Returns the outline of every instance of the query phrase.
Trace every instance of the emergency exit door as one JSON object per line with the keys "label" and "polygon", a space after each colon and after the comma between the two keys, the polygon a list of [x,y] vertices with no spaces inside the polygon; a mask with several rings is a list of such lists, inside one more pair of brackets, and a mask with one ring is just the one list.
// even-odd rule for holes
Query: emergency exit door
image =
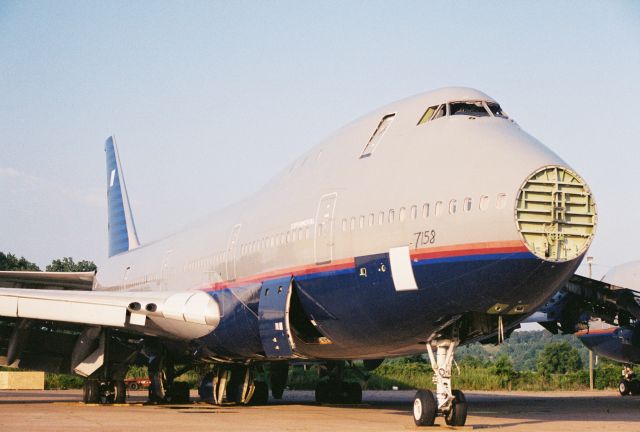
{"label": "emergency exit door", "polygon": [[316,263],[326,263],[331,262],[333,257],[334,237],[334,215],[337,197],[337,193],[333,193],[322,196],[317,209],[315,231],[315,245]]}

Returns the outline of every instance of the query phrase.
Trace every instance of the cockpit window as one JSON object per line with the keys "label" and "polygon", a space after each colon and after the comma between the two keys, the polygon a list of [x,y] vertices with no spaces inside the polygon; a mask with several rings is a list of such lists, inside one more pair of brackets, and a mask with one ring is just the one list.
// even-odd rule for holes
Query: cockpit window
{"label": "cockpit window", "polygon": [[508,118],[508,115],[503,111],[498,103],[492,102],[487,102],[487,105],[495,117]]}
{"label": "cockpit window", "polygon": [[481,117],[490,116],[489,112],[485,108],[484,104],[480,101],[467,101],[463,102],[450,102],[450,115],[460,115],[474,117]]}
{"label": "cockpit window", "polygon": [[433,117],[433,121],[434,120],[438,118],[446,116],[446,104],[443,104],[438,107],[436,112]]}
{"label": "cockpit window", "polygon": [[418,123],[418,125],[420,125],[429,121],[432,117],[437,108],[437,106],[433,106],[428,108]]}
{"label": "cockpit window", "polygon": [[429,107],[425,112],[418,123],[420,125],[432,120],[442,117],[446,115],[446,104],[440,104],[442,105],[437,105]]}
{"label": "cockpit window", "polygon": [[453,116],[458,115],[472,117],[487,117],[491,116],[508,119],[508,115],[503,111],[498,103],[485,101],[456,101],[432,106],[427,109],[416,125],[420,125],[448,115]]}

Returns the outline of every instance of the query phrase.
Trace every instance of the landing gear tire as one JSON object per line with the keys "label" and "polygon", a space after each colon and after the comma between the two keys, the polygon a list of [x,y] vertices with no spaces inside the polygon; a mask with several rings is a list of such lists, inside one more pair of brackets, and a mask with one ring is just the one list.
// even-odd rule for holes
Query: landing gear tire
{"label": "landing gear tire", "polygon": [[133,391],[139,390],[138,389],[139,387],[137,383],[135,382],[133,382],[129,385],[129,389]]}
{"label": "landing gear tire", "polygon": [[124,381],[118,380],[113,382],[113,395],[114,403],[119,404],[124,404],[126,401],[126,387]]}
{"label": "landing gear tire", "polygon": [[190,391],[189,384],[185,382],[179,381],[174,381],[168,395],[169,402],[175,404],[188,404],[190,401]]}
{"label": "landing gear tire", "polygon": [[148,374],[151,382],[148,392],[149,401],[152,403],[164,403],[166,396],[166,380],[163,370]]}
{"label": "landing gear tire", "polygon": [[331,399],[331,389],[330,382],[322,381],[317,384],[315,391],[315,399],[316,403],[322,404],[326,403],[330,403]]}
{"label": "landing gear tire", "polygon": [[467,416],[467,404],[466,399],[463,392],[459,390],[453,390],[452,394],[455,398],[449,411],[445,416],[445,421],[447,425],[452,426],[464,426]]}
{"label": "landing gear tire", "polygon": [[100,398],[99,391],[99,386],[98,381],[94,380],[86,380],[83,385],[83,403],[98,403]]}
{"label": "landing gear tire", "polygon": [[362,388],[360,384],[355,382],[350,383],[344,383],[347,387],[347,403],[352,404],[360,404],[362,401]]}
{"label": "landing gear tire", "polygon": [[413,410],[413,416],[416,426],[433,426],[435,420],[437,409],[437,405],[436,398],[430,390],[419,390],[414,397]]}
{"label": "landing gear tire", "polygon": [[626,396],[630,394],[631,392],[631,384],[630,382],[626,380],[622,380],[619,384],[619,385],[618,389],[621,396]]}
{"label": "landing gear tire", "polygon": [[261,405],[265,405],[268,403],[269,395],[269,389],[267,383],[260,381],[256,381],[254,384],[255,387],[253,395],[249,402],[249,405],[255,405],[253,406]]}

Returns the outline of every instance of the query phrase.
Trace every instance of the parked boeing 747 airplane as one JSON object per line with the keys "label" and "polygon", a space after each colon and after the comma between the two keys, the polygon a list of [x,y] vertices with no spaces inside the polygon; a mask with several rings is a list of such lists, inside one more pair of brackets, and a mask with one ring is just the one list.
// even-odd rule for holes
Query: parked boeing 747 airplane
{"label": "parked boeing 747 airplane", "polygon": [[[452,387],[451,372],[456,346],[480,340],[501,339],[551,298],[574,274],[592,240],[596,223],[596,207],[587,183],[557,155],[524,131],[488,95],[469,88],[443,88],[388,105],[348,125],[297,159],[257,194],[180,233],[149,244],[139,243],[114,138],[106,140],[109,259],[96,273],[1,272],[0,278],[0,360],[8,366],[85,375],[84,401],[119,402],[125,399],[123,377],[129,365],[145,358],[150,371],[152,400],[178,402],[188,398],[188,390],[173,378],[185,370],[204,364],[214,365],[207,377],[214,402],[265,403],[269,386],[274,397],[280,397],[285,387],[289,361],[325,363],[327,373],[316,389],[317,402],[360,402],[361,385],[342,381],[343,369],[351,360],[365,360],[366,367],[374,367],[386,358],[427,352],[433,368],[436,391],[418,390],[412,410],[417,425],[432,425],[436,416],[444,416],[448,425],[464,425],[468,408],[463,392]],[[261,379],[267,369],[269,380]]]}

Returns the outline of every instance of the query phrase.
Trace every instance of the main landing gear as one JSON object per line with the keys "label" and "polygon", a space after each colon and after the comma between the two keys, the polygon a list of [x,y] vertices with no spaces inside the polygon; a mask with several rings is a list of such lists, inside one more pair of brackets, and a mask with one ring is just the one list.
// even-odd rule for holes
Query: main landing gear
{"label": "main landing gear", "polygon": [[118,404],[125,403],[126,397],[126,387],[123,380],[107,380],[87,379],[83,385],[83,403]]}
{"label": "main landing gear", "polygon": [[451,372],[454,351],[459,341],[446,339],[433,342],[437,350],[435,354],[431,343],[427,344],[428,355],[434,372],[433,381],[436,385],[436,396],[429,390],[419,390],[414,397],[413,410],[414,421],[417,426],[433,426],[436,416],[443,416],[447,425],[454,426],[464,426],[467,416],[467,404],[463,391],[451,389]]}
{"label": "main landing gear", "polygon": [[226,364],[216,366],[214,370],[204,375],[199,388],[199,395],[201,400],[212,404],[221,405],[226,403],[260,405],[265,405],[268,401],[268,396],[269,387],[265,381],[259,381],[255,379],[256,371],[252,367],[245,365]]}
{"label": "main landing gear", "polygon": [[619,384],[619,391],[622,396],[626,396],[631,394],[635,395],[640,394],[640,381],[636,377],[636,375],[633,369],[630,365],[625,365],[625,366],[622,372],[622,379]]}
{"label": "main landing gear", "polygon": [[315,399],[317,403],[324,404],[358,404],[362,402],[362,388],[360,384],[356,382],[344,382],[344,362],[329,362],[325,367],[321,368],[321,380],[317,385],[315,391]]}

